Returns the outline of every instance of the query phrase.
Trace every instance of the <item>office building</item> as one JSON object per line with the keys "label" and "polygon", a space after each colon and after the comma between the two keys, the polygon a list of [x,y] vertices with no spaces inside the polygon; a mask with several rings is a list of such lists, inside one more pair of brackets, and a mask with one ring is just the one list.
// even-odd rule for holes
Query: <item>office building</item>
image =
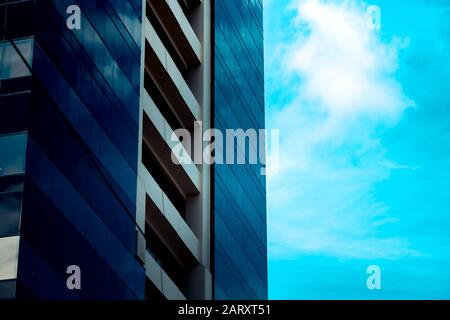
{"label": "office building", "polygon": [[[210,128],[264,128],[262,5],[260,0],[50,0],[24,1],[2,0],[0,8],[0,299],[19,299],[263,299],[267,298],[265,179],[259,172],[260,165],[210,165],[203,163],[174,163],[170,157],[177,142],[172,138],[179,128],[194,133],[200,121],[204,130]],[[186,144],[186,153],[192,156],[196,152]]]}

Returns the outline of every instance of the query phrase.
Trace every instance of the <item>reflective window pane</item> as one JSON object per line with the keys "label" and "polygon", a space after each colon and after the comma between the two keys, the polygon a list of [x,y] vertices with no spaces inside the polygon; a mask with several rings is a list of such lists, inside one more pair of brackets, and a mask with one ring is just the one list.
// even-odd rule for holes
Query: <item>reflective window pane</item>
{"label": "reflective window pane", "polygon": [[13,299],[15,298],[16,286],[16,280],[2,280],[4,281],[0,281],[0,300],[6,300]]}
{"label": "reflective window pane", "polygon": [[0,237],[15,236],[19,234],[20,220],[20,215],[22,195],[21,191],[14,193],[0,193]]}
{"label": "reflective window pane", "polygon": [[19,134],[15,135],[10,135],[0,136],[0,177],[4,176],[20,174],[24,173],[25,161],[26,138],[26,134]]}
{"label": "reflective window pane", "polygon": [[11,43],[7,41],[0,42],[0,80],[26,76],[31,74],[30,71],[20,55],[21,54],[28,64],[31,65],[32,58],[33,42],[33,38],[26,38],[28,39],[16,40],[14,42],[20,52],[19,54]]}

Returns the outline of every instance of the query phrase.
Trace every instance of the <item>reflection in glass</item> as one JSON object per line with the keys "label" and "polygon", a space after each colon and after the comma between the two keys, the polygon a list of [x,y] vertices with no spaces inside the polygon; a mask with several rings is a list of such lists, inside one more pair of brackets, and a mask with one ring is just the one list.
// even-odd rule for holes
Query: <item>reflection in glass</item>
{"label": "reflection in glass", "polygon": [[[13,135],[6,135],[0,136],[0,239],[6,237],[17,236],[19,233],[21,206],[23,186],[23,177],[25,162],[26,134],[15,134]],[[3,255],[3,251],[0,250],[0,254]]]}
{"label": "reflection in glass", "polygon": [[0,136],[0,177],[5,176],[20,174],[24,173],[25,162],[26,134],[17,134],[15,135],[10,135]]}
{"label": "reflection in glass", "polygon": [[22,194],[20,191],[15,193],[0,193],[0,237],[16,236],[19,232]]}
{"label": "reflection in glass", "polygon": [[[9,41],[2,41],[0,44],[0,80],[26,76],[31,74],[30,71],[20,55]],[[33,38],[26,38],[28,39],[16,40],[14,42],[21,54],[26,60],[29,65],[31,65],[32,58],[33,44]]]}

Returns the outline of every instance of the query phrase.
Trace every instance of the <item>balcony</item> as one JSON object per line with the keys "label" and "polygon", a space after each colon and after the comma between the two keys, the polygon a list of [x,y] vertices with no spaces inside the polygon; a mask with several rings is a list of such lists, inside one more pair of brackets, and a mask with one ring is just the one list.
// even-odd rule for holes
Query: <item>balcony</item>
{"label": "balcony", "polygon": [[[201,179],[199,170],[193,162],[189,163],[183,163],[177,164],[173,162],[171,157],[173,149],[177,143],[171,139],[173,131],[148,94],[144,93],[142,98],[144,111],[143,124],[143,147],[148,148],[158,163],[167,178],[178,190],[184,198],[198,194],[200,189],[200,181]],[[186,150],[185,154],[189,154]]]}
{"label": "balcony", "polygon": [[186,298],[180,290],[167,274],[161,267],[153,257],[146,251],[145,256],[146,276],[152,283],[161,293],[166,299],[171,300],[186,300]]}
{"label": "balcony", "polygon": [[193,8],[201,3],[201,0],[178,0],[179,4],[183,7],[184,10],[188,10]]}
{"label": "balcony", "polygon": [[163,0],[157,1],[151,0],[147,0],[147,4],[156,16],[171,42],[177,53],[183,62],[186,69],[199,65],[201,62],[201,45],[182,8],[177,0]]}
{"label": "balcony", "polygon": [[140,173],[144,186],[146,194],[145,217],[146,221],[159,238],[169,250],[181,266],[190,267],[197,265],[200,260],[200,244],[198,239],[167,196],[155,180],[142,164],[140,168]]}
{"label": "balcony", "polygon": [[144,27],[145,39],[145,70],[149,75],[155,84],[180,123],[185,128],[189,130],[193,128],[195,122],[201,118],[201,109],[199,104],[168,51],[164,46],[157,33],[149,21],[145,19]]}

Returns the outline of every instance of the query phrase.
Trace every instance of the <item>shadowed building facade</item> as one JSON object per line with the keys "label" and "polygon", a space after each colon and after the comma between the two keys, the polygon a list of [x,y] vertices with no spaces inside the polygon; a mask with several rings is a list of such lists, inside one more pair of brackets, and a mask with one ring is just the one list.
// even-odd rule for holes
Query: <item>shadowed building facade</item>
{"label": "shadowed building facade", "polygon": [[[194,121],[202,121],[204,128],[264,128],[262,9],[261,2],[252,0],[212,1],[202,0],[56,0],[22,1],[0,0],[0,298],[42,299],[206,299],[267,298],[265,181],[256,165],[238,165],[174,164],[171,160],[171,151],[175,143],[171,138],[174,131],[181,128],[194,132]],[[67,268],[73,265],[80,268],[81,289],[69,290]],[[67,10],[72,4],[80,7],[80,29],[68,29],[67,20],[73,13]]]}
{"label": "shadowed building facade", "polygon": [[[267,299],[267,243],[266,220],[266,193],[265,176],[261,174],[261,165],[236,164],[232,165],[216,165],[214,172],[214,230],[215,299]],[[264,96],[264,62],[262,0],[215,0],[214,16],[214,127],[224,132],[227,128],[258,129],[265,129]],[[258,148],[253,145],[248,148]]]}

